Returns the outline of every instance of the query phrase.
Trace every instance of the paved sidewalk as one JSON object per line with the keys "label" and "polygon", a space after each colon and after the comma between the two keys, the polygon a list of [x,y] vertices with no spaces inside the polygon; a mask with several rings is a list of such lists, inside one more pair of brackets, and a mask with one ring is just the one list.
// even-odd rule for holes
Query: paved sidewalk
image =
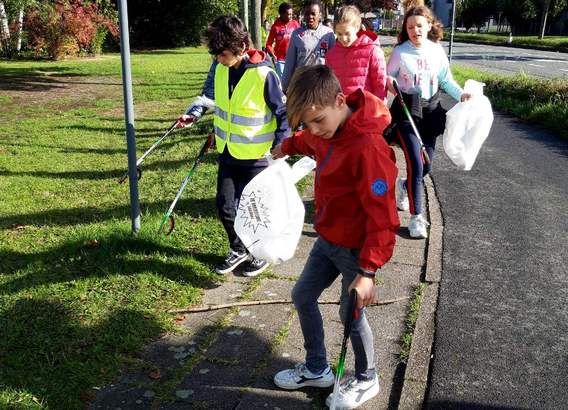
{"label": "paved sidewalk", "polygon": [[[325,399],[332,389],[305,388],[297,391],[282,391],[273,384],[272,377],[278,371],[304,361],[303,340],[298,320],[291,304],[268,304],[181,315],[177,319],[187,332],[180,335],[169,335],[147,346],[135,364],[116,383],[101,388],[90,408],[95,409],[265,409],[301,409],[326,408]],[[400,361],[400,341],[405,329],[405,322],[415,287],[425,279],[426,263],[436,264],[436,257],[428,259],[427,248],[435,250],[441,247],[441,218],[432,229],[435,244],[430,241],[409,239],[407,228],[409,213],[401,213],[401,225],[393,258],[383,268],[379,288],[379,300],[406,298],[401,301],[369,308],[367,314],[375,335],[375,349],[381,387],[381,393],[361,409],[386,409],[399,408],[420,408],[426,385],[437,288],[428,287],[429,298],[424,307],[430,310],[420,317],[408,367],[414,373],[405,375],[406,365]],[[306,224],[296,255],[292,260],[275,267],[270,274],[252,279],[232,274],[220,287],[205,291],[203,302],[207,304],[229,303],[244,300],[290,299],[290,293],[316,237],[312,225]],[[321,304],[324,319],[329,360],[334,363],[338,357],[342,336],[342,327],[338,315],[338,304]],[[321,296],[320,301],[335,301],[339,299],[339,280]],[[401,152],[397,148],[397,158],[402,176],[405,172]],[[353,367],[352,350],[347,351],[347,372]],[[434,199],[430,184],[428,202],[430,208]]]}

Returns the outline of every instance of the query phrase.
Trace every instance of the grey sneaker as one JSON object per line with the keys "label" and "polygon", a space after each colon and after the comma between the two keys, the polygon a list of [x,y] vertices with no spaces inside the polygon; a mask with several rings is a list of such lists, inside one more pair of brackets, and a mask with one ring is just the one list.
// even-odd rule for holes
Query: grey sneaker
{"label": "grey sneaker", "polygon": [[314,374],[303,364],[298,364],[292,369],[288,369],[278,372],[274,377],[275,384],[282,389],[293,390],[308,386],[315,387],[326,388],[332,386],[334,383],[334,374],[329,366],[319,374]]}
{"label": "grey sneaker", "polygon": [[[359,380],[352,376],[346,379],[340,386],[336,401],[336,409],[340,410],[345,409],[353,409],[358,407],[365,402],[378,395],[380,390],[378,378],[376,374],[372,380]],[[326,398],[326,406],[331,407],[333,396],[333,392]]]}

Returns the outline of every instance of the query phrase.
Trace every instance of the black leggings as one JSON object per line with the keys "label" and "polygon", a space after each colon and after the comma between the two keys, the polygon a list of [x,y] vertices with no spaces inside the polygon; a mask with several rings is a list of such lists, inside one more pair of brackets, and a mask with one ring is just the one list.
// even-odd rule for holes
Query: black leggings
{"label": "black leggings", "polygon": [[410,212],[413,216],[422,213],[423,195],[423,179],[427,174],[431,172],[437,138],[443,131],[445,127],[445,111],[439,104],[434,110],[429,112],[424,110],[422,118],[413,117],[416,126],[420,134],[430,160],[429,165],[423,162],[419,141],[412,128],[410,123],[406,118],[398,122],[397,129],[398,141],[404,153],[407,169],[407,177],[406,188],[408,193]]}

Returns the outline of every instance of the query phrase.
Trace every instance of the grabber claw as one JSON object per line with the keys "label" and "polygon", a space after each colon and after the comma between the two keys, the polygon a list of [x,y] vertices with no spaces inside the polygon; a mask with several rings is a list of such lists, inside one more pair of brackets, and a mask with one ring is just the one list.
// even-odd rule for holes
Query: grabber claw
{"label": "grabber claw", "polygon": [[[128,173],[126,173],[120,178],[119,178],[118,182],[119,184],[123,184],[128,178]],[[140,180],[142,176],[142,172],[140,167],[138,165],[136,168],[137,180]]]}
{"label": "grabber claw", "polygon": [[173,215],[170,215],[168,219],[168,224],[169,228],[165,235],[168,236],[171,234],[175,227],[175,220]]}

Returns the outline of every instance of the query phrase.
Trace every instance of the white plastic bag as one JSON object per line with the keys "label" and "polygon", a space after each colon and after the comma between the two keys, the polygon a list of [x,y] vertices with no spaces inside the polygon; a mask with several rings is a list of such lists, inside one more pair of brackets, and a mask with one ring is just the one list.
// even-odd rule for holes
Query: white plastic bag
{"label": "white plastic bag", "polygon": [[234,227],[237,234],[248,250],[254,257],[262,259],[274,264],[280,263],[293,257],[303,229],[305,208],[294,184],[315,168],[315,161],[308,157],[304,157],[290,167],[283,158],[273,162],[264,170],[251,180],[244,189],[239,202]]}
{"label": "white plastic bag", "polygon": [[462,170],[471,170],[481,147],[488,135],[493,121],[493,113],[489,99],[483,95],[483,88],[484,84],[473,80],[467,80],[464,87],[464,92],[471,94],[472,98],[467,101],[458,103],[446,113],[446,127],[443,136],[443,145],[446,153],[452,162]]}

